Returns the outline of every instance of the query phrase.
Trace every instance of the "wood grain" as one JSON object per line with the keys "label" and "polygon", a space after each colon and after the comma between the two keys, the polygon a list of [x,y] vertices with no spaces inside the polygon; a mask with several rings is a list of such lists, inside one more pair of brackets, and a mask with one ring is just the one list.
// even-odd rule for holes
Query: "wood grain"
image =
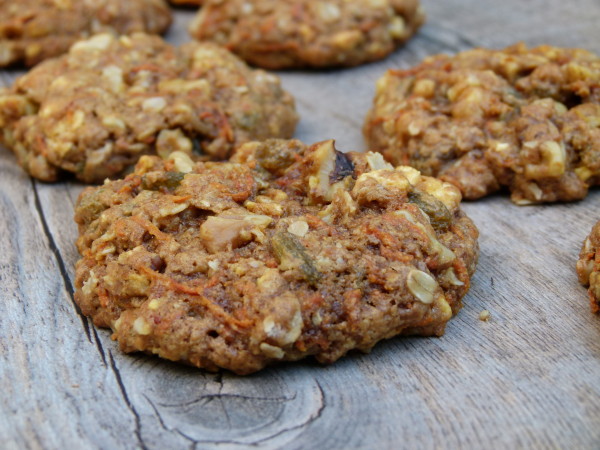
{"label": "wood grain", "polygon": [[[574,266],[581,242],[600,215],[600,192],[597,188],[587,199],[578,203],[516,208],[503,194],[464,206],[481,230],[481,259],[465,307],[440,339],[395,339],[379,344],[370,355],[353,354],[327,368],[309,361],[279,366],[243,379],[227,373],[211,374],[141,355],[121,355],[106,330],[97,330],[79,312],[72,299],[73,266],[78,257],[74,244],[76,229],[72,219],[73,204],[82,186],[76,183],[43,184],[25,177],[8,150],[0,148],[0,392],[0,435],[3,448],[286,448],[600,448],[600,320],[588,313],[585,289],[577,283]],[[282,74],[285,87],[295,95],[302,119],[296,135],[308,143],[334,136],[343,150],[363,150],[362,120],[371,103],[375,82],[388,67],[408,67],[431,53],[459,51],[477,45],[500,47],[522,40],[530,44],[546,43],[583,47],[600,53],[600,3],[596,0],[558,1],[424,0],[429,21],[416,38],[385,61],[349,70]],[[173,42],[186,41],[185,25],[193,12],[181,10],[167,38]],[[19,72],[2,71],[0,83],[8,86]],[[477,320],[482,308],[492,312],[489,323]]]}

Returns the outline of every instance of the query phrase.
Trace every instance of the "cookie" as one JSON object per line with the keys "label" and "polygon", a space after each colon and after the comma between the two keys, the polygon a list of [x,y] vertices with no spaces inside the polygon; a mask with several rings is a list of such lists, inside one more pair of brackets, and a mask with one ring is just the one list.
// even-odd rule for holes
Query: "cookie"
{"label": "cookie", "polygon": [[154,156],[142,156],[134,172],[125,178],[82,191],[75,214],[80,234],[77,245],[82,257],[76,266],[76,302],[97,326],[110,327],[124,352],[142,351],[210,370],[227,369],[245,375],[278,361],[294,361],[311,355],[323,363],[331,363],[353,349],[368,352],[378,341],[398,335],[442,336],[446,323],[461,308],[461,300],[469,288],[478,255],[477,228],[459,208],[461,196],[454,186],[420,174],[410,167],[392,168],[378,153],[340,153],[331,140],[307,146],[298,141],[272,140],[244,144],[229,162],[192,162],[184,152],[174,152],[166,161]]}
{"label": "cookie", "polygon": [[586,239],[583,244],[576,267],[579,280],[583,285],[589,286],[589,291],[588,289],[591,311],[594,313],[600,313],[600,220],[593,228],[590,234]]}
{"label": "cookie", "polygon": [[16,64],[34,65],[45,59],[65,53],[75,41],[97,33],[108,32],[116,34],[130,34],[134,32],[163,33],[171,23],[171,15],[170,10],[163,0],[96,0],[92,1],[70,0],[0,0],[0,67]]}
{"label": "cookie", "polygon": [[75,44],[68,54],[45,62],[17,80],[12,89],[0,90],[0,127],[5,129],[0,138],[5,145],[14,151],[21,166],[33,176],[44,181],[54,181],[71,172],[81,181],[92,183],[117,175],[134,163],[144,154],[166,155],[177,150],[202,158],[215,159],[227,158],[232,149],[244,142],[272,137],[287,138],[293,134],[297,120],[293,98],[282,89],[278,77],[259,70],[252,70],[241,60],[223,48],[211,43],[191,43],[175,48],[156,36],[138,34],[116,38],[109,34],[101,34]]}
{"label": "cookie", "polygon": [[439,55],[428,58],[421,64],[408,70],[390,70],[378,82],[373,106],[367,117],[364,130],[370,148],[381,152],[393,164],[410,164],[427,175],[436,176],[459,187],[466,199],[478,199],[504,188],[510,189],[512,202],[522,205],[536,203],[577,200],[586,197],[589,187],[600,183],[600,60],[596,55],[582,49],[567,49],[545,46],[529,49],[523,43],[501,50],[474,49],[453,56]]}
{"label": "cookie", "polygon": [[190,26],[190,33],[196,39],[213,41],[225,46],[253,65],[271,69],[280,69],[310,67],[319,68],[342,66],[353,66],[383,58],[412,36],[424,21],[424,15],[417,0],[331,0],[325,1],[303,0],[256,0],[250,2],[246,0],[205,0],[204,5]]}

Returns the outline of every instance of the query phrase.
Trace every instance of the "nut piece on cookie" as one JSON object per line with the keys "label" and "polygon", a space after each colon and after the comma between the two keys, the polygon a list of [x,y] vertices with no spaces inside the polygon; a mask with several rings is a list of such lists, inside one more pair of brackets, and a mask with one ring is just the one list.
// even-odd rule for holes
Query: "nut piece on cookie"
{"label": "nut piece on cookie", "polygon": [[72,0],[0,0],[0,67],[16,64],[34,65],[43,60],[65,53],[75,41],[97,33],[130,34],[135,32],[162,33],[166,31],[172,20],[170,9],[163,0],[96,0],[92,1]]}
{"label": "nut piece on cookie", "polygon": [[461,309],[478,257],[477,228],[459,207],[460,194],[454,186],[425,176],[410,167],[391,168],[378,154],[340,153],[331,140],[308,146],[297,140],[270,140],[243,144],[228,162],[190,162],[177,152],[163,160],[156,156],[143,156],[131,175],[82,192],[75,210],[80,233],[77,245],[82,257],[76,266],[76,302],[97,326],[110,327],[121,348],[127,352],[142,351],[210,370],[227,369],[240,374],[252,373],[276,361],[292,361],[313,355],[321,363],[331,363],[355,348],[367,353],[378,341],[398,335],[441,336],[449,319]]}
{"label": "nut piece on cookie", "polygon": [[156,36],[138,34],[116,38],[109,34],[100,34],[74,44],[68,54],[45,62],[18,79],[11,89],[0,90],[0,141],[16,154],[19,164],[34,177],[46,181],[54,181],[71,172],[81,181],[94,183],[119,174],[146,154],[157,154],[163,157],[175,152],[206,159],[226,159],[236,146],[248,141],[274,137],[287,138],[293,134],[297,120],[293,98],[282,89],[279,78],[260,70],[253,70],[229,51],[212,43],[191,43],[175,48]]}
{"label": "nut piece on cookie", "polygon": [[577,200],[586,196],[589,188],[600,183],[600,57],[584,50],[545,46],[529,49],[522,43],[502,50],[473,49],[453,56],[441,55],[429,57],[420,65],[408,70],[390,70],[378,81],[375,99],[364,126],[364,132],[371,149],[380,151],[391,164],[410,164],[427,175],[436,176],[459,187],[465,199],[478,199],[505,187],[510,190],[513,202],[520,205],[539,203]]}
{"label": "nut piece on cookie", "polygon": [[582,247],[576,267],[579,280],[582,284],[589,287],[588,291],[591,311],[594,313],[600,313],[600,220],[592,229],[591,233],[585,240]]}
{"label": "nut piece on cookie", "polygon": [[411,37],[424,21],[424,15],[418,0],[282,0],[204,0],[204,5],[190,26],[190,35],[199,40],[209,40],[225,46],[253,65],[270,69],[280,69],[310,67],[316,68],[354,66],[383,58]]}

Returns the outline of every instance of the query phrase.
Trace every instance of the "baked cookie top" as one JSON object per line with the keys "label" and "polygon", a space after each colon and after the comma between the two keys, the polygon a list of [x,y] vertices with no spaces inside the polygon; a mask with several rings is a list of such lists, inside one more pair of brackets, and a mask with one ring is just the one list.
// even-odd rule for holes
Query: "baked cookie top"
{"label": "baked cookie top", "polygon": [[529,49],[522,43],[502,50],[473,49],[453,56],[439,55],[428,58],[420,65],[408,70],[390,70],[378,82],[373,106],[366,119],[364,130],[370,149],[381,151],[392,164],[408,164],[417,168],[425,174],[439,177],[458,186],[466,199],[477,199],[505,187],[509,189],[514,203],[521,204],[576,200],[585,197],[589,187],[600,183],[600,60],[596,55],[582,49],[567,49],[545,46]]}
{"label": "baked cookie top", "polygon": [[47,181],[57,180],[62,174],[71,173],[84,182],[97,182],[120,173],[145,154],[167,155],[177,150],[211,159],[225,159],[235,146],[247,141],[275,137],[288,138],[293,134],[297,120],[293,98],[281,88],[279,78],[260,70],[252,70],[245,63],[225,49],[211,43],[191,43],[175,48],[156,36],[138,34],[116,38],[109,34],[101,34],[75,44],[66,55],[44,62],[16,81],[11,89],[0,90],[0,127],[5,128],[0,140],[15,153],[20,164],[34,177]]}
{"label": "baked cookie top", "polygon": [[590,286],[588,291],[591,310],[594,313],[600,313],[600,220],[592,229],[590,234],[586,239],[583,244],[576,267],[578,276],[580,281],[583,285]]}
{"label": "baked cookie top", "polygon": [[97,33],[110,32],[117,34],[130,34],[134,32],[163,33],[171,23],[171,12],[164,0],[0,0],[0,67],[16,64],[31,66],[45,59],[65,53],[75,41]]}
{"label": "baked cookie top", "polygon": [[127,178],[82,191],[75,211],[80,233],[77,245],[82,257],[76,266],[76,302],[97,326],[109,327],[125,352],[142,351],[210,370],[225,368],[240,374],[252,373],[275,361],[296,360],[313,354],[320,363],[331,363],[352,349],[368,351],[380,340],[401,334],[442,336],[447,321],[459,310],[478,258],[477,229],[459,208],[461,196],[455,186],[421,175],[411,167],[392,168],[378,153],[340,153],[331,140],[307,146],[298,141],[271,140],[244,144],[229,162],[192,162],[185,153],[175,152],[166,160],[145,155]]}
{"label": "baked cookie top", "polygon": [[205,0],[204,5],[190,26],[190,33],[196,39],[213,41],[225,46],[253,65],[271,69],[310,67],[318,68],[342,66],[353,66],[383,58],[412,36],[424,21],[424,15],[417,0],[290,0],[286,1],[276,0]]}

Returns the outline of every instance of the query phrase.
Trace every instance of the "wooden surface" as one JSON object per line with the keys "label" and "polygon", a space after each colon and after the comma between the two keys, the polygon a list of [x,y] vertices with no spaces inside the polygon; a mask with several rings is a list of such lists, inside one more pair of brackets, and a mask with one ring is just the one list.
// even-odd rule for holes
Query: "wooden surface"
{"label": "wooden surface", "polygon": [[[72,298],[73,265],[77,259],[72,207],[81,185],[70,183],[47,185],[30,180],[16,165],[13,155],[0,147],[0,448],[245,448],[432,448],[600,448],[600,319],[589,314],[585,289],[578,284],[573,268],[582,241],[600,215],[600,190],[596,189],[584,202],[547,206],[515,207],[502,195],[464,206],[481,230],[481,259],[463,310],[450,323],[444,338],[395,339],[379,344],[370,355],[353,354],[326,368],[310,362],[277,366],[244,379],[227,373],[211,374],[141,355],[120,354],[107,330],[97,330],[79,312]],[[427,54],[458,51],[476,45],[501,47],[517,41],[584,47],[600,53],[600,2],[596,0],[424,0],[429,22],[411,43],[383,62],[344,71],[283,74],[285,87],[295,95],[302,119],[296,135],[308,142],[334,137],[342,149],[364,149],[360,126],[372,98],[375,81],[388,67],[409,67]],[[184,26],[192,12],[181,11],[168,39],[178,43],[187,39]],[[0,71],[0,82],[8,85],[18,72]],[[492,312],[489,323],[477,320],[482,309]]]}

